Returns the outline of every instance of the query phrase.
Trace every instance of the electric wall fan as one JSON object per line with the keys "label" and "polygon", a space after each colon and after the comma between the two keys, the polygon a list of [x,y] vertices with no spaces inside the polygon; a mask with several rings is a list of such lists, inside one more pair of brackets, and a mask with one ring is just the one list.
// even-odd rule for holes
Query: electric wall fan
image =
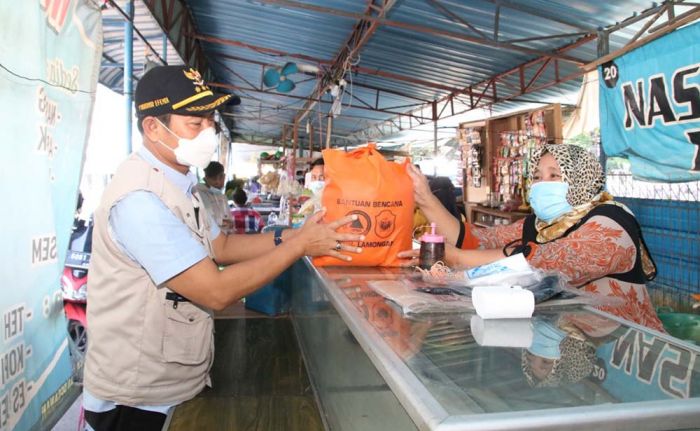
{"label": "electric wall fan", "polygon": [[270,68],[266,70],[263,76],[263,82],[266,87],[275,87],[277,91],[284,93],[291,92],[295,87],[294,82],[288,76],[299,72],[299,69],[296,63],[289,62],[280,68]]}

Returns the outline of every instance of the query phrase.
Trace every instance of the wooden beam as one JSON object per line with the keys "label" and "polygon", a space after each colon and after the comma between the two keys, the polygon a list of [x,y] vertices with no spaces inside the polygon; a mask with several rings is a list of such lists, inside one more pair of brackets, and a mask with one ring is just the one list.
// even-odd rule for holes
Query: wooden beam
{"label": "wooden beam", "polygon": [[677,28],[694,21],[700,18],[700,7],[696,7],[682,18],[665,27],[660,29],[646,37],[640,39],[633,43],[628,45],[583,66],[582,69],[586,72],[593,70],[598,66],[614,59],[636,48],[646,44],[664,35],[669,33]]}
{"label": "wooden beam", "polygon": [[484,0],[493,4],[498,8],[503,7],[522,12],[552,21],[567,25],[571,27],[579,29],[589,33],[596,32],[595,28],[588,27],[581,25],[581,23],[571,20],[569,20],[559,15],[551,15],[542,10],[535,7],[526,6],[527,2],[506,0]]}
{"label": "wooden beam", "polygon": [[[427,0],[428,3],[444,15],[448,17],[453,21],[460,24],[464,25],[479,36],[485,39],[489,39],[486,35],[471,24],[455,13],[451,11],[446,7],[440,3],[436,0]],[[496,30],[494,30],[494,36],[493,40],[496,40],[497,30],[497,24],[496,26]]]}
{"label": "wooden beam", "polygon": [[[284,97],[300,100],[309,100],[309,97],[298,96],[290,94],[276,92],[269,90],[263,90],[255,88],[248,88],[232,84],[217,82],[210,82],[207,84],[211,87],[216,87],[229,89],[235,91],[240,91],[245,92],[245,91]],[[429,120],[429,119],[410,114],[382,109],[376,109],[372,107],[368,107],[350,104],[349,108],[365,110],[384,113],[392,115],[408,115],[418,119]],[[331,104],[332,102],[322,100],[321,103]],[[345,103],[343,106],[348,107]]]}
{"label": "wooden beam", "polygon": [[[336,55],[329,70],[324,75],[320,82],[318,82],[311,94],[310,100],[305,103],[296,117],[295,115],[295,122],[299,122],[309,113],[332,83],[336,80],[342,79],[348,71],[348,61],[357,55],[372,36],[378,27],[378,23],[374,21],[370,23],[367,21],[376,13],[380,18],[384,17],[394,4],[396,0],[386,0],[383,6],[379,11],[375,11],[372,7],[372,2],[370,2],[363,15],[355,25],[353,30],[340,50]],[[367,104],[369,108],[373,107]]]}
{"label": "wooden beam", "polygon": [[308,148],[310,158],[312,157],[313,149],[314,129],[312,124],[309,124],[308,140],[309,150]]}
{"label": "wooden beam", "polygon": [[[413,95],[406,94],[392,89],[387,89],[363,83],[353,82],[353,86],[356,87],[365,88],[377,91],[377,93],[381,92],[391,94],[405,98],[416,100],[426,103],[430,102],[429,100],[417,97]],[[278,67],[279,65],[246,58],[227,54],[219,53],[216,58],[223,59],[229,59],[234,61],[238,61],[246,63],[255,64],[265,67]],[[316,76],[314,73],[308,72],[298,72],[308,76]]]}
{"label": "wooden beam", "polygon": [[299,125],[298,121],[295,121],[293,127],[293,139],[291,157],[287,160],[289,160],[289,170],[293,180],[295,175],[296,159],[297,155],[296,153],[299,146],[299,138],[298,129]]}
{"label": "wooden beam", "polygon": [[489,39],[471,36],[451,31],[414,24],[373,17],[366,17],[360,14],[319,6],[288,0],[258,0],[260,3],[273,4],[286,7],[312,11],[331,15],[357,19],[365,19],[381,25],[399,28],[410,31],[446,37],[447,38],[463,41],[477,45],[509,50],[539,56],[544,56],[556,58],[574,63],[578,65],[586,64],[585,60],[566,55],[538,50],[511,44],[503,43]]}
{"label": "wooden beam", "polygon": [[332,125],[333,117],[330,115],[328,115],[327,120],[327,130],[325,146],[326,150],[331,148],[331,141]]}
{"label": "wooden beam", "polygon": [[[255,51],[271,54],[277,56],[295,58],[318,64],[330,65],[333,61],[312,57],[304,54],[292,53],[250,44],[234,40],[196,34],[192,34],[193,38],[211,43],[232,46],[236,46]],[[358,66],[352,66],[352,72],[357,73],[371,75],[409,83],[416,84],[431,88],[434,88],[446,91],[458,91],[458,88],[448,86],[438,83],[386,71]]]}
{"label": "wooden beam", "polygon": [[287,146],[288,126],[286,125],[284,125],[282,129],[281,141],[282,143],[283,148],[286,150]]}

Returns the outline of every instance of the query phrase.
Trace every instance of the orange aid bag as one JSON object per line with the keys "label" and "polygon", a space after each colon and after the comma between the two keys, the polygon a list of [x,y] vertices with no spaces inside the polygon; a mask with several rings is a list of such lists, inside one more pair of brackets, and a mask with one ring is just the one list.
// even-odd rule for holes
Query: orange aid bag
{"label": "orange aid bag", "polygon": [[397,253],[412,248],[412,236],[414,203],[412,182],[406,171],[406,164],[411,162],[408,158],[401,164],[387,161],[379,152],[374,144],[368,145],[348,153],[341,150],[329,149],[323,151],[326,183],[322,197],[322,204],[328,210],[324,219],[332,221],[348,215],[356,214],[359,219],[340,228],[339,232],[349,232],[365,235],[365,240],[351,244],[363,248],[360,254],[351,254],[353,260],[348,262],[329,256],[314,258],[313,263],[318,266],[342,265],[347,266],[398,266],[401,260],[397,258]]}

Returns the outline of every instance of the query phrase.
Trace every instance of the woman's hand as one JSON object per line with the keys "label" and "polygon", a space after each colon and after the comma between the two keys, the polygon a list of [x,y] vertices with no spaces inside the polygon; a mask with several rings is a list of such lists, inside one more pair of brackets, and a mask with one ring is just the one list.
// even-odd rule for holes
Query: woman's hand
{"label": "woman's hand", "polygon": [[413,183],[414,189],[414,199],[417,207],[421,209],[428,220],[436,224],[439,233],[445,236],[445,240],[450,243],[455,243],[459,234],[461,221],[456,218],[445,208],[437,197],[432,193],[427,179],[417,168],[410,164],[406,164],[406,171]]}
{"label": "woman's hand", "polygon": [[413,183],[415,204],[419,207],[423,208],[430,205],[436,199],[431,190],[427,178],[416,167],[411,164],[406,164],[406,170]]}
{"label": "woman's hand", "polygon": [[[468,255],[469,251],[459,249],[449,244],[445,244],[445,257],[443,261],[444,264],[453,269],[462,269],[468,266],[463,262],[463,258]],[[398,253],[397,257],[401,258],[400,266],[405,267],[419,266],[419,259],[420,249],[413,249],[411,250],[405,250]]]}
{"label": "woman's hand", "polygon": [[[467,253],[466,251],[459,249],[449,244],[445,244],[445,257],[443,263],[452,268],[457,268],[464,267],[460,258],[462,254]],[[411,250],[405,250],[398,253],[397,257],[401,258],[400,266],[405,267],[419,266],[419,259],[420,249],[413,249]]]}
{"label": "woman's hand", "polygon": [[343,242],[356,242],[364,240],[364,235],[337,232],[337,230],[343,226],[348,224],[357,219],[357,215],[347,216],[328,223],[323,223],[322,220],[326,212],[325,208],[309,217],[303,226],[294,237],[295,240],[301,241],[304,246],[304,255],[311,256],[330,256],[350,262],[353,258],[340,252],[360,253],[363,249],[347,244],[343,244]]}
{"label": "woman's hand", "polygon": [[469,252],[457,248],[451,244],[447,243],[445,245],[445,263],[451,268],[462,268],[467,266],[462,263],[462,256]]}

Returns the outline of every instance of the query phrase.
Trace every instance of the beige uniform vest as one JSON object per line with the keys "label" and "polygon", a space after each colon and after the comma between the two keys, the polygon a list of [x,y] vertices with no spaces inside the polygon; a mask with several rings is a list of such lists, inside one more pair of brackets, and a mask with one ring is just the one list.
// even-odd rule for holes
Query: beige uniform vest
{"label": "beige uniform vest", "polygon": [[162,172],[134,154],[122,164],[104,193],[101,203],[94,215],[93,248],[89,272],[87,317],[89,342],[84,372],[84,383],[87,390],[96,397],[127,405],[173,405],[190,399],[200,392],[208,381],[208,374],[213,358],[213,319],[209,310],[189,302],[179,302],[176,307],[165,295],[171,291],[164,285],[156,286],[143,268],[128,257],[112,239],[108,231],[108,221],[111,208],[131,191],[144,190],[154,193],[189,229],[192,235],[213,255],[209,237],[209,218],[201,207],[198,227],[192,200],[166,178]]}

